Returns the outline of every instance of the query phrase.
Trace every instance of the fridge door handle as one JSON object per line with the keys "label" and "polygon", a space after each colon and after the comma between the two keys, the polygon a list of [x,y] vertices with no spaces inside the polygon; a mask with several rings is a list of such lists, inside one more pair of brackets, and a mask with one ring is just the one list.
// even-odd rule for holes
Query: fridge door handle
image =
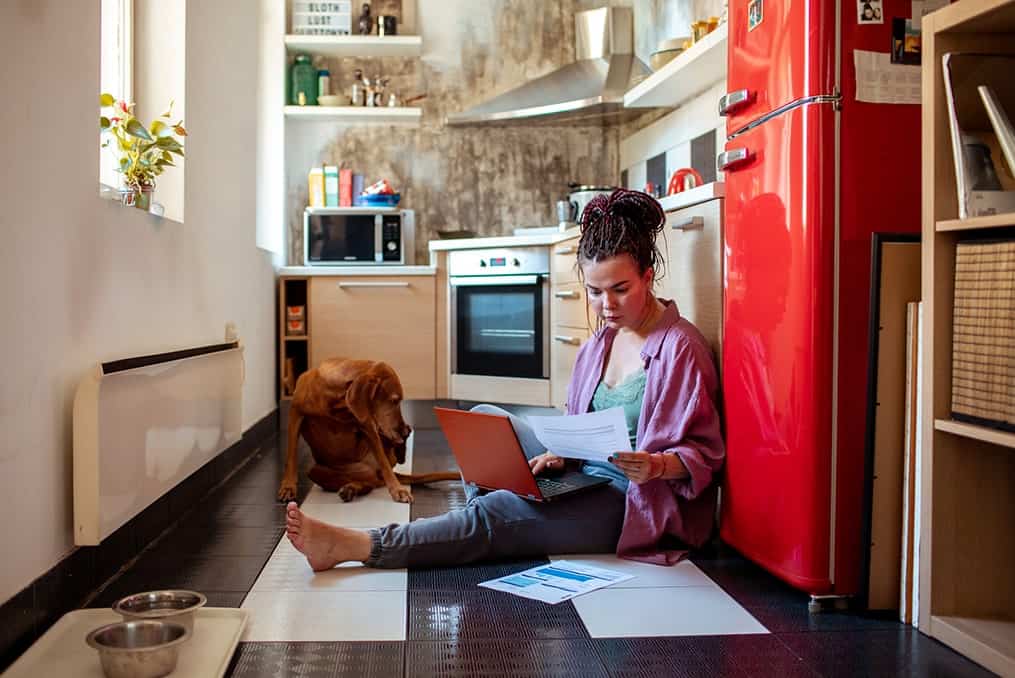
{"label": "fridge door handle", "polygon": [[733,169],[753,159],[754,155],[748,148],[737,148],[718,154],[716,164],[718,171],[725,171]]}
{"label": "fridge door handle", "polygon": [[726,94],[719,99],[719,116],[725,116],[753,102],[755,98],[755,93],[747,89],[740,89]]}

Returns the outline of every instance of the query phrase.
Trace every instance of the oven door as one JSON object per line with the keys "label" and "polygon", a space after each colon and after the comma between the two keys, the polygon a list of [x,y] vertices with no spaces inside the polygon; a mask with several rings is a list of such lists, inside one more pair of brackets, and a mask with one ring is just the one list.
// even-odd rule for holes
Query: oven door
{"label": "oven door", "polygon": [[545,275],[503,275],[503,276],[451,277],[451,320],[452,372],[458,374],[527,378],[548,378],[549,352],[545,334],[548,327],[549,289]]}

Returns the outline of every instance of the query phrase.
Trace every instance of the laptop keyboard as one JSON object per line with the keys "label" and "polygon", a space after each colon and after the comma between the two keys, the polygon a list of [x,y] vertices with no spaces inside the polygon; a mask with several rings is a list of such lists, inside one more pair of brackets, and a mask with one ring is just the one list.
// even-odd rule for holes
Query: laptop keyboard
{"label": "laptop keyboard", "polygon": [[560,494],[580,488],[589,484],[601,482],[598,477],[577,473],[573,479],[561,480],[557,480],[545,477],[537,477],[536,481],[540,491],[544,497],[548,497]]}

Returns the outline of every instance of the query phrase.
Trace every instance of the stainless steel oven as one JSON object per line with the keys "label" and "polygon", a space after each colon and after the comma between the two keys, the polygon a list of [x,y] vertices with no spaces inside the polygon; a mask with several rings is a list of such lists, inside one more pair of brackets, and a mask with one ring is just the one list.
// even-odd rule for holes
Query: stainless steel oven
{"label": "stainless steel oven", "polygon": [[545,379],[549,379],[549,347],[547,339],[549,324],[549,250],[544,247],[523,248],[457,250],[449,253],[448,270],[451,289],[451,370],[452,374]]}

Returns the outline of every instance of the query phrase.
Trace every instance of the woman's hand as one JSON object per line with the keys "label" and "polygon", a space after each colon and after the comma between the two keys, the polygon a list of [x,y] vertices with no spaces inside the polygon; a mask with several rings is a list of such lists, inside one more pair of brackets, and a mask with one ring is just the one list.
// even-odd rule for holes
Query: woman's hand
{"label": "woman's hand", "polygon": [[636,451],[634,452],[616,452],[612,454],[609,460],[622,471],[629,480],[640,484],[662,476],[665,466],[665,462],[661,454],[650,453],[646,451]]}
{"label": "woman's hand", "polygon": [[529,465],[533,475],[538,475],[547,471],[560,471],[564,470],[565,460],[562,458],[549,452],[546,452],[529,460]]}

